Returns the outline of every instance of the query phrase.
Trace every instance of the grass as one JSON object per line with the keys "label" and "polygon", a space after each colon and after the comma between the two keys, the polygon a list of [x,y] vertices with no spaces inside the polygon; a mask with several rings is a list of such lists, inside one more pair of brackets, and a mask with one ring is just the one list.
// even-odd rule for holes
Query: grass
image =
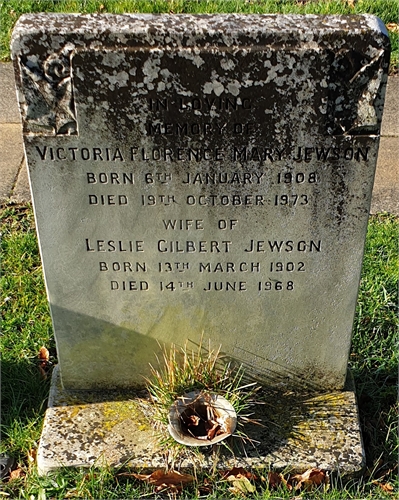
{"label": "grass", "polygon": [[392,46],[391,65],[391,72],[397,71],[398,61],[398,33],[397,29],[399,0],[198,0],[82,0],[0,0],[0,61],[10,61],[9,45],[13,27],[21,14],[26,13],[49,12],[76,13],[133,13],[137,12],[148,13],[233,13],[275,13],[320,14],[324,15],[333,14],[342,14],[346,15],[370,13],[379,16],[388,27]]}
{"label": "grass", "polygon": [[[20,477],[4,484],[2,495],[6,497],[34,499],[94,498],[98,499],[154,497],[151,488],[119,470],[104,468],[93,468],[85,470],[63,470],[45,477],[38,477],[33,458],[39,439],[49,385],[48,380],[43,379],[38,368],[37,354],[43,344],[50,349],[50,360],[54,362],[56,356],[45,292],[31,206],[9,206],[2,209],[2,275],[1,279],[3,320],[1,341],[2,361],[2,434],[1,451],[14,456],[22,473]],[[357,388],[361,423],[367,458],[367,469],[361,477],[347,481],[343,477],[332,478],[329,490],[320,489],[308,493],[302,498],[333,500],[390,498],[399,491],[397,475],[398,449],[397,416],[397,374],[398,360],[397,337],[397,303],[398,264],[397,247],[399,223],[395,216],[386,213],[370,217],[365,255],[354,330],[350,362]],[[196,486],[183,493],[183,498],[197,498],[205,493],[197,487],[208,483],[214,486],[208,498],[225,498],[231,495],[225,482],[215,477],[206,478],[199,476]],[[263,485],[250,498],[268,499],[275,498],[293,498],[297,493],[282,488],[275,490]],[[209,377],[205,372],[205,384],[210,384]]]}

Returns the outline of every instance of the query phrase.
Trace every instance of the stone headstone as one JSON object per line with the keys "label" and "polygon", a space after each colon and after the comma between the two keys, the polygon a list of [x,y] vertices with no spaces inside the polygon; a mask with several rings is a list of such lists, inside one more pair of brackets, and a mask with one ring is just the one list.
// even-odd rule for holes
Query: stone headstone
{"label": "stone headstone", "polygon": [[140,386],[161,345],[209,338],[227,354],[273,385],[301,383],[324,389],[341,389],[345,381],[377,153],[389,54],[388,36],[382,23],[373,16],[330,17],[268,16],[40,15],[21,16],[14,31],[12,45],[26,153],[46,283],[57,345],[62,382],[66,389],[103,389]]}

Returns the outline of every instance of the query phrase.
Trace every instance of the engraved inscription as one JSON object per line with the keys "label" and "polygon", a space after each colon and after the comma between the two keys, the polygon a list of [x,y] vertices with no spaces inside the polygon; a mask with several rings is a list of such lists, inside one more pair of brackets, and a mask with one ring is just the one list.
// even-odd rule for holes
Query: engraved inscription
{"label": "engraved inscription", "polygon": [[[288,146],[272,147],[261,145],[246,146],[242,147],[234,146],[228,148],[186,147],[172,147],[142,148],[134,146],[126,147],[69,147],[63,146],[57,147],[36,145],[35,149],[38,157],[41,161],[66,161],[121,162],[158,162],[163,163],[216,161],[221,162],[230,160],[239,164],[250,162],[257,162],[270,164],[284,160],[292,160],[298,163],[318,161],[322,162],[331,161],[369,161],[369,155],[370,147],[349,146],[344,148],[316,146]],[[209,172],[205,173],[184,172],[182,176],[182,183],[189,184],[216,184],[219,178],[219,173]],[[240,184],[258,183],[255,171],[241,173],[237,172],[221,172],[219,183],[228,183],[233,176],[241,175]],[[167,183],[172,179],[171,174],[164,172],[144,173],[146,183],[151,184],[155,182]],[[308,183],[317,182],[317,172],[315,181],[309,174]]]}

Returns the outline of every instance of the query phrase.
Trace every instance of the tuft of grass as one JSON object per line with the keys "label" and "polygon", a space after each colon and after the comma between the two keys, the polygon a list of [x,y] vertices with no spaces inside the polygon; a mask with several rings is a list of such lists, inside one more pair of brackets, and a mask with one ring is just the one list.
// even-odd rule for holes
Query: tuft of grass
{"label": "tuft of grass", "polygon": [[186,393],[196,390],[206,393],[212,393],[220,395],[227,399],[235,409],[240,424],[245,417],[244,413],[253,402],[253,398],[258,388],[255,383],[244,382],[245,374],[242,366],[238,366],[227,360],[221,355],[220,348],[212,350],[210,340],[206,349],[202,340],[196,349],[190,350],[187,344],[181,348],[172,345],[168,353],[165,347],[163,354],[163,360],[159,363],[162,368],[157,369],[151,366],[152,378],[148,380],[147,387],[155,407],[155,418],[164,425],[168,425],[168,416],[170,407],[176,402],[177,398]]}

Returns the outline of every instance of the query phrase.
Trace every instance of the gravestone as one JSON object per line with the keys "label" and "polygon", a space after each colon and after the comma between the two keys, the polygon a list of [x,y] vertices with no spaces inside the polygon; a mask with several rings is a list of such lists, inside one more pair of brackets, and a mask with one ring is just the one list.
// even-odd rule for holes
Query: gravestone
{"label": "gravestone", "polygon": [[161,346],[209,338],[226,353],[272,387],[305,388],[336,391],[344,388],[376,161],[389,55],[389,40],[382,22],[373,16],[156,16],[150,15],[90,16],[41,14],[21,17],[14,30],[12,47],[27,159],[44,272],[57,346],[61,380],[65,390],[103,390],[141,387]]}

